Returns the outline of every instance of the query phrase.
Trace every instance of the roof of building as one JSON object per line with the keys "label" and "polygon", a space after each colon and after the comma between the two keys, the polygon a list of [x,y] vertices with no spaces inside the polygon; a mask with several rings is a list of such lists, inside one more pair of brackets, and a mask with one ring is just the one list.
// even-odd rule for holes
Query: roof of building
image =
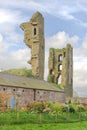
{"label": "roof of building", "polygon": [[31,77],[18,76],[13,74],[9,74],[4,72],[0,72],[0,85],[5,86],[15,87],[28,88],[37,89],[44,90],[55,91],[59,91],[63,92],[63,90],[56,87],[54,85],[43,80],[36,79]]}

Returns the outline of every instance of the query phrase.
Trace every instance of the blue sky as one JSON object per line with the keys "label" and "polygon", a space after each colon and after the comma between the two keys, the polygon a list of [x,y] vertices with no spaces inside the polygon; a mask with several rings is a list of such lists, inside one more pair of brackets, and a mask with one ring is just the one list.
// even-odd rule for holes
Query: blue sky
{"label": "blue sky", "polygon": [[46,80],[46,75],[48,71],[48,60],[49,48],[51,47],[60,48],[65,47],[67,43],[71,43],[73,47],[74,55],[74,92],[76,95],[83,96],[87,96],[87,45],[87,1],[85,0],[72,0],[74,1],[66,0],[37,0],[13,0],[15,1],[9,0],[0,0],[0,68],[4,70],[6,69],[13,68],[25,67],[30,68],[30,65],[27,64],[28,59],[29,61],[30,55],[30,51],[23,41],[24,38],[23,33],[19,26],[23,22],[29,21],[32,16],[36,11],[40,11],[44,17],[45,31],[45,44],[46,48],[45,55],[46,56],[45,61],[45,78]]}

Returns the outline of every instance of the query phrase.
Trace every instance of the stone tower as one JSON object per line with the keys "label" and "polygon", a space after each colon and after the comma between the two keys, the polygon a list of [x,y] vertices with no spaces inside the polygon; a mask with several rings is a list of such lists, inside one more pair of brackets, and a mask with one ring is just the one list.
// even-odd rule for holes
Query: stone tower
{"label": "stone tower", "polygon": [[29,22],[22,23],[20,26],[21,28],[24,32],[24,41],[29,48],[31,48],[31,60],[27,62],[30,64],[31,64],[32,68],[32,75],[39,78],[39,79],[43,79],[44,77],[44,61],[45,53],[44,55],[45,51],[44,53],[45,49],[44,36],[44,19],[42,15],[38,12],[36,12],[32,17]]}
{"label": "stone tower", "polygon": [[58,84],[62,87],[64,87],[66,97],[72,97],[73,95],[73,49],[70,44],[67,44],[66,48],[60,49],[58,49],[50,48],[49,57],[49,74],[48,79],[49,81],[54,83],[57,84]]}

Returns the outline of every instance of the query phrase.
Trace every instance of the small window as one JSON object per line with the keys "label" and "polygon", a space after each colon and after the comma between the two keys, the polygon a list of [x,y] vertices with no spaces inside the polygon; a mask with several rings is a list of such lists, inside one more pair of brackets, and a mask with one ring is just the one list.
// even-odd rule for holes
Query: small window
{"label": "small window", "polygon": [[46,92],[43,93],[46,94]]}
{"label": "small window", "polygon": [[52,75],[54,75],[54,72],[51,68],[50,73]]}
{"label": "small window", "polygon": [[62,64],[59,64],[58,67],[58,71],[61,71],[62,69]]}
{"label": "small window", "polygon": [[36,35],[36,28],[34,28],[34,35]]}
{"label": "small window", "polygon": [[12,90],[15,91],[15,89]]}
{"label": "small window", "polygon": [[24,92],[24,90],[21,91]]}
{"label": "small window", "polygon": [[39,90],[37,93],[39,94]]}
{"label": "small window", "polygon": [[7,89],[3,88],[3,92],[4,91]]}
{"label": "small window", "polygon": [[63,59],[63,57],[61,53],[58,57],[58,61],[62,61]]}

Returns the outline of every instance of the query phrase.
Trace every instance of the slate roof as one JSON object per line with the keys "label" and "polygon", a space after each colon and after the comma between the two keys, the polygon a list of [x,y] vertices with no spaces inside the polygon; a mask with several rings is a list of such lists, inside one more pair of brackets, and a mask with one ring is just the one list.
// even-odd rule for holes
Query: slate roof
{"label": "slate roof", "polygon": [[53,86],[53,84],[46,82],[46,81],[33,78],[21,76],[18,76],[13,74],[9,74],[4,72],[0,72],[0,85],[5,86],[15,87],[28,88],[36,89],[43,90],[55,91],[59,91],[63,92],[63,90],[61,89],[56,88],[58,87]]}

